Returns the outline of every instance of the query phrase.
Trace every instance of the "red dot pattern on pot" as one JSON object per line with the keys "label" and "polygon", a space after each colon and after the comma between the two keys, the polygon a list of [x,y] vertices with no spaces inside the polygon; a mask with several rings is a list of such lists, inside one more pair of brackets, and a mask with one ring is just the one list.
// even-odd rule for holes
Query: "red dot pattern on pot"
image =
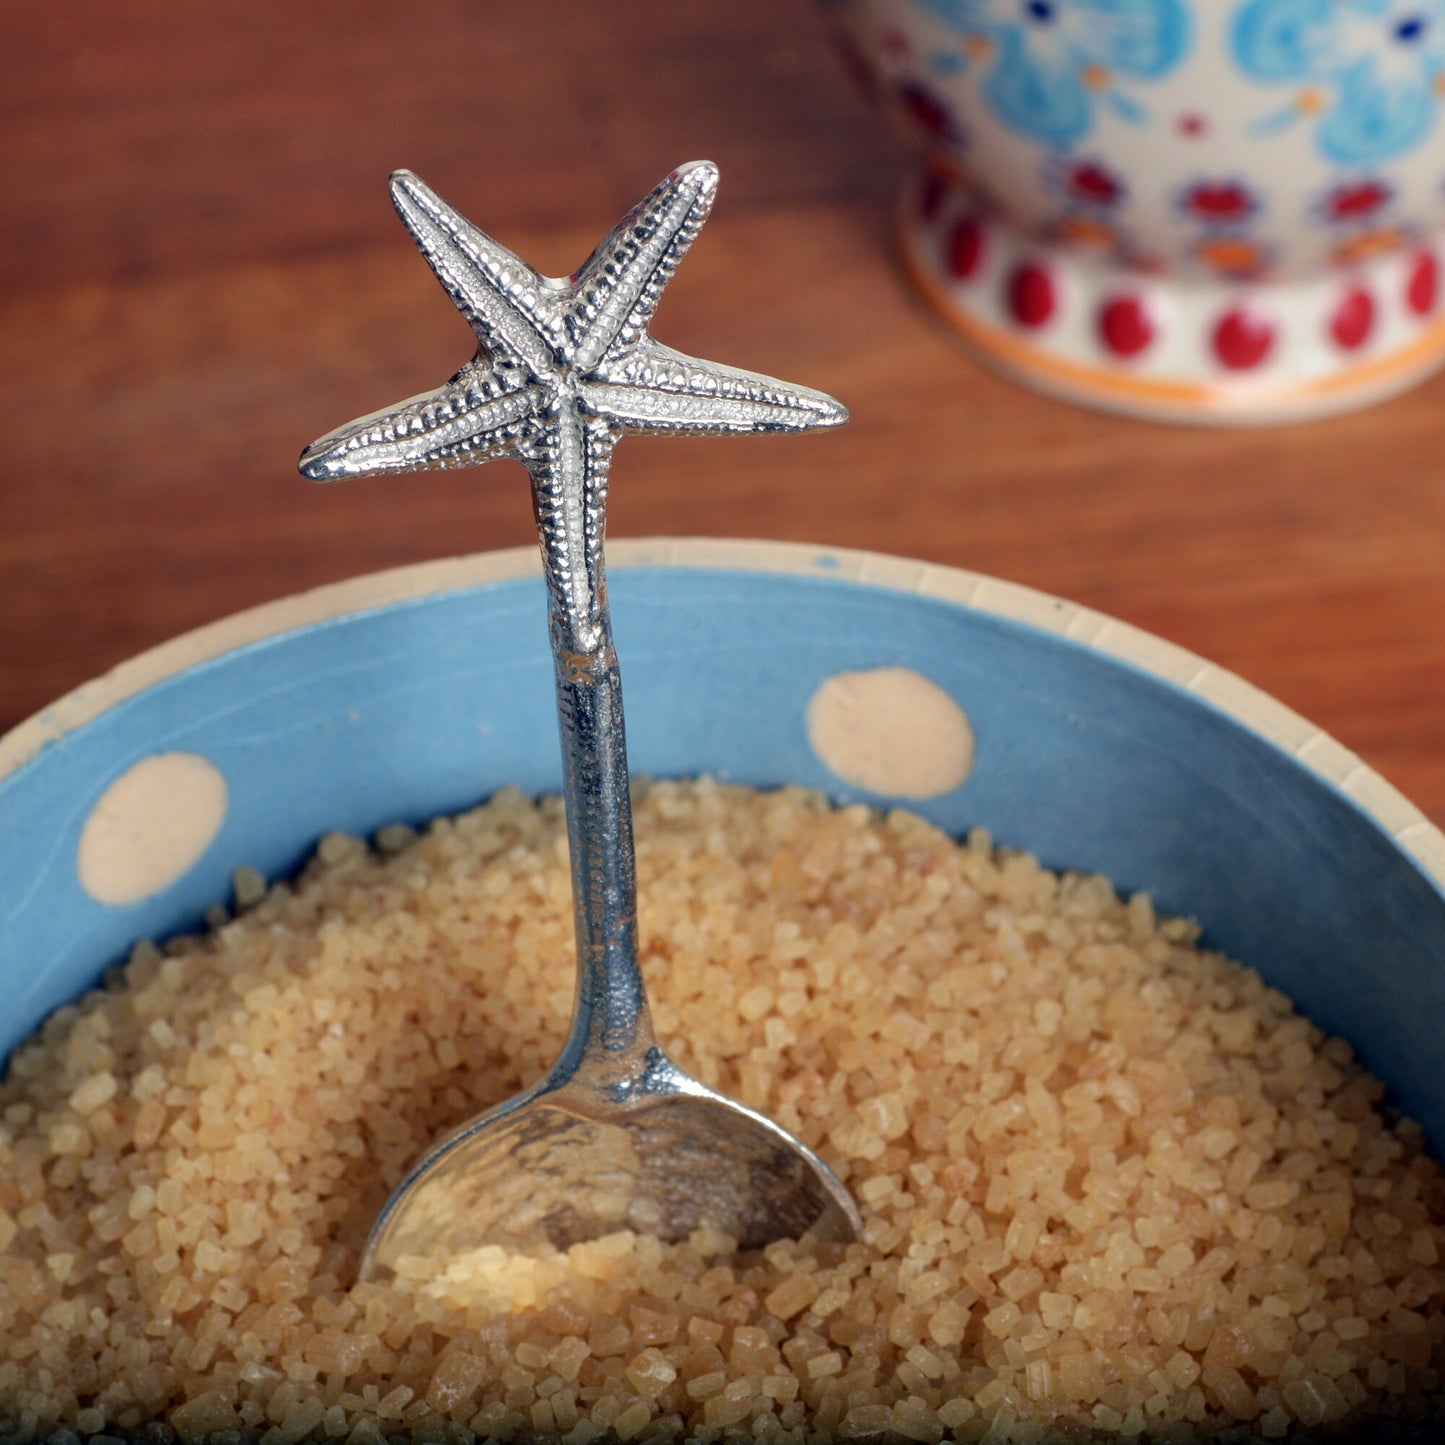
{"label": "red dot pattern on pot", "polygon": [[1050,270],[1040,263],[1030,261],[1017,266],[1010,275],[1007,284],[1007,311],[1019,325],[1029,329],[1036,329],[1048,323],[1054,316],[1058,307],[1058,287]]}
{"label": "red dot pattern on pot", "polygon": [[1114,355],[1126,359],[1143,354],[1155,339],[1156,326],[1144,297],[1132,293],[1109,298],[1101,308],[1098,320],[1099,335],[1106,349]]}
{"label": "red dot pattern on pot", "polygon": [[1144,365],[1167,344],[1176,344],[1194,332],[1199,351],[1222,373],[1266,373],[1283,359],[1287,343],[1309,329],[1339,354],[1367,353],[1381,339],[1391,312],[1416,327],[1442,312],[1440,263],[1433,250],[1421,250],[1407,261],[1395,288],[1369,284],[1357,274],[1340,273],[1337,290],[1326,294],[1316,320],[1287,319],[1242,289],[1205,317],[1179,318],[1152,296],[1147,274],[1103,294],[1077,296],[1045,254],[1010,257],[1007,246],[999,246],[985,217],[971,210],[949,215],[946,202],[941,204],[936,177],[931,177],[917,197],[920,218],[934,227],[942,266],[948,281],[983,296],[994,293],[997,316],[1010,328],[1031,334],[1062,329],[1079,312],[1103,364],[1136,362]]}

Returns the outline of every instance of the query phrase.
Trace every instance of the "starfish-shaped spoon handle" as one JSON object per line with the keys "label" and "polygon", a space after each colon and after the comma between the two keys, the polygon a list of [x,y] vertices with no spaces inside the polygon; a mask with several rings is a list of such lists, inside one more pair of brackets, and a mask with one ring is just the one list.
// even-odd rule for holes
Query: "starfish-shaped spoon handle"
{"label": "starfish-shaped spoon handle", "polygon": [[517,459],[529,471],[549,600],[580,977],[572,1032],[544,1092],[576,1080],[619,1106],[639,1097],[701,1091],[656,1047],[638,963],[635,870],[620,678],[611,635],[603,557],[606,495],[612,450],[622,436],[786,432],[839,425],[848,416],[841,404],[822,393],[682,354],[653,341],[647,329],[663,290],[711,210],[718,177],[714,165],[701,161],[677,169],[628,214],[571,279],[546,278],[474,227],[411,173],[392,177],[393,201],[424,255],[478,338],[478,354],[438,390],[351,423],[312,444],[301,456],[301,472],[316,480],[478,464],[501,456]]}
{"label": "starfish-shaped spoon handle", "polygon": [[[413,174],[400,170],[391,180],[393,201],[426,259],[477,336],[479,352],[443,387],[341,427],[305,449],[299,468],[313,480],[476,465],[501,456],[518,459],[530,473],[546,581],[556,673],[579,954],[587,1023],[616,1049],[637,1040],[620,1036],[627,1018],[650,1030],[639,982],[630,999],[595,995],[602,981],[636,974],[635,881],[620,682],[607,609],[603,549],[611,451],[622,436],[791,432],[839,425],[848,418],[844,406],[823,393],[679,353],[653,340],[646,331],[663,290],[712,209],[719,173],[710,162],[697,162],[678,168],[625,217],[572,279],[546,278],[467,221]],[[603,953],[612,955],[613,970],[598,968]],[[585,1043],[574,1033],[568,1052]]]}

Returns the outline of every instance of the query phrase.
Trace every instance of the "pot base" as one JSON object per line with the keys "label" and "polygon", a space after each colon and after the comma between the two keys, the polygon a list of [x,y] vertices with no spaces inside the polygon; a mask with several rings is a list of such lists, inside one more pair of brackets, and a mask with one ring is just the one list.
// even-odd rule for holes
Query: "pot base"
{"label": "pot base", "polygon": [[906,270],[936,310],[985,363],[1038,390],[1088,406],[1161,421],[1245,425],[1309,419],[1360,407],[1405,389],[1445,363],[1445,275],[1435,243],[1364,259],[1350,268],[1290,281],[1186,280],[1125,269],[1074,239],[1052,243],[1022,236],[983,212],[974,198],[932,170],[922,169],[908,182],[900,211],[900,240]]}

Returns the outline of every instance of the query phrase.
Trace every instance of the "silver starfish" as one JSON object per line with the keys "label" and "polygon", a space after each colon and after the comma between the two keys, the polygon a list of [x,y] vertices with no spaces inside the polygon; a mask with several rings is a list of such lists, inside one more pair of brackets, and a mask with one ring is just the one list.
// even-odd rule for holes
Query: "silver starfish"
{"label": "silver starfish", "polygon": [[677,352],[653,340],[646,331],[664,288],[710,213],[719,176],[713,163],[697,162],[678,168],[629,213],[571,279],[544,277],[466,220],[413,174],[399,170],[390,182],[394,203],[418,246],[479,340],[479,353],[442,387],[341,427],[311,445],[301,457],[301,471],[313,480],[474,465],[503,456],[521,461],[531,475],[549,580],[558,583],[595,646],[597,596],[593,577],[604,528],[606,491],[612,449],[623,434],[678,435],[787,432],[839,425],[848,418],[844,406],[820,392]]}
{"label": "silver starfish", "polygon": [[635,869],[620,677],[612,642],[603,560],[606,489],[612,451],[621,436],[799,431],[843,423],[846,409],[823,393],[677,353],[646,333],[662,291],[711,210],[718,171],[705,161],[679,168],[618,225],[573,279],[545,278],[463,219],[409,172],[392,177],[392,198],[424,255],[478,337],[478,355],[438,390],[341,428],[306,449],[300,467],[312,479],[471,465],[502,456],[517,459],[530,471],[549,602],[578,955],[578,986],[571,1034],[547,1078],[441,1141],[398,1187],[374,1227],[360,1265],[362,1278],[409,1255],[447,1256],[493,1241],[567,1243],[627,1226],[679,1239],[707,1223],[751,1246],[810,1229],[821,1237],[850,1238],[859,1228],[859,1215],[842,1185],[815,1155],[769,1120],[692,1080],[656,1043],[638,962]]}

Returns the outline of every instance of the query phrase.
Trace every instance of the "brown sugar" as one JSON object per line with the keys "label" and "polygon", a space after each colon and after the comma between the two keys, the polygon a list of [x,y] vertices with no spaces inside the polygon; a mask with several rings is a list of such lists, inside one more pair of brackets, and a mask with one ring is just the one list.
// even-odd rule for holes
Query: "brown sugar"
{"label": "brown sugar", "polygon": [[1381,1087],[1250,970],[1196,946],[1194,928],[1095,878],[1055,875],[975,834],[961,847],[912,815],[838,809],[801,790],[759,793],[706,781],[641,788],[637,803],[640,924],[659,1037],[686,1068],[790,1127],[837,1168],[864,1211],[865,1238],[847,1247],[781,1243],[749,1256],[707,1230],[678,1245],[621,1234],[538,1259],[483,1248],[439,1274],[352,1287],[360,1243],[386,1193],[426,1143],[540,1076],[560,1048],[573,993],[570,901],[561,806],[507,791],[473,813],[367,845],[335,835],[294,886],[238,882],[239,914],[206,936],[140,949],[105,987],[58,1011],[15,1055],[0,1094],[0,1435],[128,1436],[164,1420],[184,1442],[501,1438],[1008,1441],[1285,1437],[1333,1422],[1438,1411],[1445,1363],[1445,1187],[1416,1127],[1380,1113]]}

